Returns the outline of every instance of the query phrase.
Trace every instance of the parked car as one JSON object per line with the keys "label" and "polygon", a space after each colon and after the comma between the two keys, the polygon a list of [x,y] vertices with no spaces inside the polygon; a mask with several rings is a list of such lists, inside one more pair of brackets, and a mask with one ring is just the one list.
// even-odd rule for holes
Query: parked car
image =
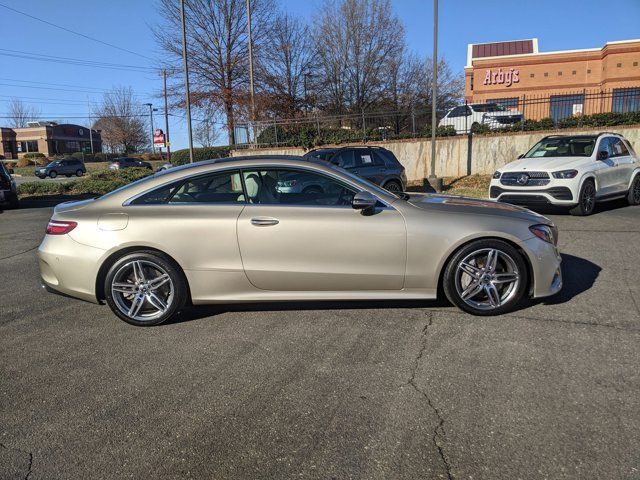
{"label": "parked car", "polygon": [[622,135],[611,133],[601,133],[596,135],[554,135],[545,137],[519,159],[504,166],[494,173],[490,186],[490,197],[500,201],[531,206],[545,204],[570,207],[570,212],[574,215],[591,215],[597,202],[625,197],[630,205],[640,205],[640,166],[638,158],[631,145]]}
{"label": "parked car", "polygon": [[152,166],[150,162],[143,161],[138,158],[126,157],[122,157],[114,160],[109,166],[109,170],[115,170],[134,167],[141,168],[146,168],[152,171]]}
{"label": "parked car", "polygon": [[[296,300],[399,299],[436,299],[440,287],[452,303],[475,315],[501,314],[513,310],[524,296],[545,297],[560,291],[562,283],[556,228],[549,219],[522,208],[497,202],[424,194],[392,193],[360,177],[326,163],[294,157],[238,157],[179,166],[158,175],[149,176],[96,199],[60,204],[56,207],[38,251],[42,281],[48,289],[93,302],[105,301],[119,318],[134,325],[155,325],[173,318],[189,301],[194,304]],[[324,192],[292,193],[280,191],[280,180],[307,182],[311,176]]]}
{"label": "parked car", "polygon": [[159,166],[156,171],[158,172],[167,170],[173,167],[173,166],[171,163],[167,162],[168,163],[164,163]]}
{"label": "parked car", "polygon": [[521,112],[514,110],[509,110],[502,106],[495,103],[485,103],[481,104],[469,104],[456,107],[449,110],[445,116],[439,121],[439,126],[453,126],[457,134],[469,133],[475,131],[482,125],[486,125],[492,130],[506,127],[523,120],[523,116]]}
{"label": "parked car", "polygon": [[58,160],[54,160],[44,167],[37,167],[35,170],[35,175],[42,179],[49,177],[53,179],[60,175],[64,175],[68,177],[75,175],[79,177],[84,175],[86,172],[86,168],[84,164],[81,160],[72,158]]}
{"label": "parked car", "polygon": [[0,161],[0,207],[17,208],[19,203],[16,184],[12,177],[12,171],[8,169],[2,161]]}
{"label": "parked car", "polygon": [[405,170],[392,152],[384,148],[371,146],[367,147],[324,148],[308,151],[303,158],[324,160],[339,166],[392,192],[400,192],[405,190],[407,181]]}

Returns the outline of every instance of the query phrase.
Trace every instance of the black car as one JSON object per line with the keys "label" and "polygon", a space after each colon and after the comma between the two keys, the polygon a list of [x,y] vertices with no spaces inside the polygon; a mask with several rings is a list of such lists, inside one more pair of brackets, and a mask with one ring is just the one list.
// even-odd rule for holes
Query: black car
{"label": "black car", "polygon": [[152,166],[150,162],[143,161],[138,158],[128,157],[116,158],[108,167],[111,170],[115,170],[134,167],[139,168],[146,168],[152,171]]}
{"label": "black car", "polygon": [[375,183],[392,192],[405,191],[407,181],[404,167],[400,163],[392,152],[384,148],[375,146],[362,147],[322,148],[309,151],[305,154],[304,158],[327,161],[343,168],[357,175]]}
{"label": "black car", "polygon": [[19,203],[17,193],[15,181],[12,179],[11,172],[6,167],[2,161],[0,161],[0,208],[4,207],[17,208]]}
{"label": "black car", "polygon": [[66,158],[59,160],[54,160],[44,167],[39,167],[35,169],[35,175],[38,177],[43,179],[47,177],[55,178],[59,175],[64,175],[68,177],[73,175],[80,176],[84,175],[86,172],[86,168],[84,164],[81,160],[72,158]]}

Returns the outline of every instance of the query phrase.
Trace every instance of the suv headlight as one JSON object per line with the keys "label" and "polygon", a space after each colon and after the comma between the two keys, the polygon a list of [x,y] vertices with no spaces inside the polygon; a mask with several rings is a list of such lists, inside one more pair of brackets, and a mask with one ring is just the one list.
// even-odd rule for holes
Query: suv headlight
{"label": "suv headlight", "polygon": [[539,224],[530,226],[529,229],[534,235],[544,241],[552,244],[557,245],[558,240],[558,236],[557,227],[543,224]]}
{"label": "suv headlight", "polygon": [[574,178],[578,174],[578,170],[564,170],[562,171],[552,172],[553,177],[559,179],[570,179]]}
{"label": "suv headlight", "polygon": [[495,179],[499,179],[501,176],[501,172],[497,171],[495,171],[492,178]]}

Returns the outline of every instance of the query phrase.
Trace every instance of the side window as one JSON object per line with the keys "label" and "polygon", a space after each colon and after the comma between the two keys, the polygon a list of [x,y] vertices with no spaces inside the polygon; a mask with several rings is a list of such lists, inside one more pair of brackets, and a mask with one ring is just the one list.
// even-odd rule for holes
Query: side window
{"label": "side window", "polygon": [[354,195],[355,191],[336,180],[322,174],[303,170],[283,170],[262,170],[244,171],[243,174],[249,203],[257,204],[305,205],[309,206],[350,206]]}
{"label": "side window", "polygon": [[343,168],[355,168],[355,159],[353,150],[348,149],[342,151],[337,154],[331,159],[331,163],[333,163]]}
{"label": "side window", "polygon": [[380,166],[385,164],[379,157],[375,156],[373,151],[369,149],[357,149],[355,152],[355,167],[361,167]]}
{"label": "side window", "polygon": [[612,157],[612,151],[610,147],[610,139],[609,137],[605,137],[601,139],[601,140],[598,147],[598,153],[602,151],[606,151],[610,157],[611,155]]}
{"label": "side window", "polygon": [[139,197],[130,203],[133,205],[154,205],[167,203],[168,201],[182,184],[183,180],[169,184],[151,191]]}
{"label": "side window", "polygon": [[[372,150],[372,155],[373,153],[375,165],[384,166],[387,164],[385,160],[385,155],[382,151],[378,150]],[[391,164],[393,163],[390,159],[388,163],[390,163]]]}
{"label": "side window", "polygon": [[463,107],[456,107],[450,112],[449,117],[450,118],[460,117],[461,116],[463,112],[462,111]]}
{"label": "side window", "polygon": [[627,156],[629,153],[626,147],[622,141],[618,138],[612,137],[610,140],[610,147],[612,152],[612,156],[615,157]]}
{"label": "side window", "polygon": [[169,204],[200,203],[244,203],[244,196],[239,172],[235,171],[231,171],[192,178],[183,183],[169,199]]}

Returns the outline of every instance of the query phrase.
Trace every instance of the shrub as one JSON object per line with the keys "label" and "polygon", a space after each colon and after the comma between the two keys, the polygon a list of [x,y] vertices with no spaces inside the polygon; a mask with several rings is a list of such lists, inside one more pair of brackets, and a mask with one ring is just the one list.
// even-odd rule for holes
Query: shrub
{"label": "shrub", "polygon": [[46,156],[42,153],[38,152],[27,152],[29,153],[25,153],[22,158],[32,159],[41,157],[45,157]]}
{"label": "shrub", "polygon": [[70,182],[66,184],[62,183],[46,182],[37,182],[26,182],[18,185],[17,190],[19,195],[57,195],[63,193],[63,187],[75,182]]}
{"label": "shrub", "polygon": [[[213,147],[193,148],[194,162],[197,162],[211,159],[224,158],[230,156],[230,148],[227,146],[221,146],[217,147]],[[183,149],[172,152],[171,163],[174,165],[181,165],[189,163],[189,149]]]}
{"label": "shrub", "polygon": [[19,168],[23,168],[35,165],[35,161],[25,157],[23,157],[18,159],[17,166]]}

